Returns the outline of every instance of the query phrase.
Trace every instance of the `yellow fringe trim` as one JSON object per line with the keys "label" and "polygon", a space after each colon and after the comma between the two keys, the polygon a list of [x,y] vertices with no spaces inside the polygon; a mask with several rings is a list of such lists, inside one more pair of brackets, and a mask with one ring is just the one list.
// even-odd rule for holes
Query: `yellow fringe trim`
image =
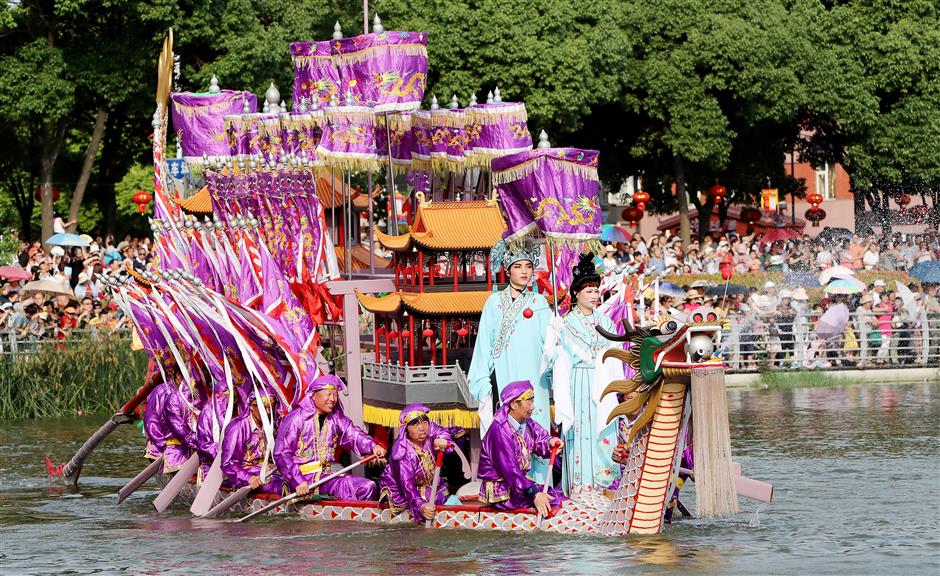
{"label": "yellow fringe trim", "polygon": [[485,125],[491,125],[509,122],[527,122],[527,112],[523,103],[518,105],[508,106],[503,110],[471,107],[466,109],[467,122]]}
{"label": "yellow fringe trim", "polygon": [[458,111],[450,110],[434,110],[431,115],[431,125],[434,127],[438,127],[442,126],[456,128],[464,128],[466,124],[466,116],[462,110]]}
{"label": "yellow fringe trim", "polygon": [[232,102],[236,99],[241,99],[244,95],[241,93],[231,94],[223,100],[210,104],[202,106],[193,106],[182,104],[174,100],[174,110],[188,118],[218,112],[231,107]]}
{"label": "yellow fringe trim", "polygon": [[296,55],[292,57],[294,63],[304,63],[308,61],[327,60],[332,60],[333,56],[332,54],[328,54],[324,55]]}
{"label": "yellow fringe trim", "polygon": [[573,174],[588,180],[598,181],[598,177],[597,168],[566,161],[556,157],[539,156],[535,158],[503,171],[493,172],[493,183],[498,185],[512,182],[526,177],[532,174],[540,167],[543,162],[550,160],[561,168],[562,171],[568,174]]}
{"label": "yellow fringe trim", "polygon": [[[454,409],[430,410],[429,419],[444,427],[479,428],[479,416],[475,410],[452,408]],[[364,404],[363,409],[363,420],[368,423],[396,428],[400,426],[400,409],[380,407]]]}
{"label": "yellow fringe trim", "polygon": [[377,171],[383,168],[387,163],[379,160],[378,158],[353,158],[331,155],[318,149],[319,159],[327,165],[354,172],[362,172],[371,170]]}
{"label": "yellow fringe trim", "polygon": [[370,59],[375,52],[382,51],[396,56],[401,55],[427,57],[427,47],[423,44],[381,44],[383,45],[372,46],[353,52],[345,54],[336,54],[332,55],[334,63],[338,66],[344,66],[359,63]]}
{"label": "yellow fringe trim", "polygon": [[375,114],[367,109],[362,107],[338,107],[336,108],[327,108],[325,114],[327,119],[338,122],[343,121],[352,121],[365,124],[371,126],[375,126]]}

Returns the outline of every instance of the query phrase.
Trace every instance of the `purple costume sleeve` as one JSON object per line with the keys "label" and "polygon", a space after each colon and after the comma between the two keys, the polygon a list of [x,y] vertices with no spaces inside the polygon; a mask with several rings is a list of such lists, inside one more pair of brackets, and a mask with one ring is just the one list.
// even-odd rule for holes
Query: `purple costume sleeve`
{"label": "purple costume sleeve", "polygon": [[414,452],[410,450],[407,457],[403,459],[389,462],[389,466],[392,466],[392,471],[404,501],[416,522],[421,522],[424,518],[421,508],[424,504],[429,502],[421,496],[420,492],[417,488],[417,479],[419,463]]}
{"label": "purple costume sleeve", "polygon": [[453,443],[454,441],[451,434],[450,429],[441,426],[433,422],[429,422],[429,427],[428,438],[433,446],[433,441],[439,439],[444,440],[450,444],[445,451],[445,453],[453,453]]}
{"label": "purple costume sleeve", "polygon": [[539,424],[533,420],[527,421],[527,428],[528,434],[531,438],[532,442],[532,452],[544,458],[549,458],[551,451],[550,443],[552,438],[548,432]]}
{"label": "purple costume sleeve", "polygon": [[494,424],[484,437],[481,455],[480,472],[480,478],[486,480],[496,480],[501,478],[504,483],[509,489],[509,493],[515,497],[523,497],[528,489],[535,484],[521,469],[516,452],[516,439],[512,437],[513,433],[507,424],[503,422]]}
{"label": "purple costume sleeve", "polygon": [[184,403],[178,390],[174,389],[167,398],[165,411],[167,415],[167,424],[169,429],[170,435],[180,441],[182,445],[189,449],[194,449],[196,444],[195,437],[195,431],[188,425],[189,409]]}
{"label": "purple costume sleeve", "polygon": [[374,440],[364,431],[357,426],[344,414],[340,412],[334,412],[330,414],[329,418],[333,431],[337,438],[339,446],[347,450],[353,451],[360,457],[370,454],[376,444]]}
{"label": "purple costume sleeve", "polygon": [[294,489],[305,480],[300,471],[299,465],[295,462],[293,456],[302,428],[305,415],[303,409],[299,408],[290,412],[283,420],[278,428],[273,455],[276,463],[284,480]]}
{"label": "purple costume sleeve", "polygon": [[165,424],[165,410],[166,394],[165,385],[161,384],[153,389],[148,396],[143,420],[144,434],[156,450],[162,451],[164,449],[167,432]]}
{"label": "purple costume sleeve", "polygon": [[240,487],[248,484],[250,479],[254,474],[243,468],[242,463],[242,456],[247,448],[246,444],[250,439],[250,414],[233,420],[227,428],[221,446],[221,466],[226,478],[236,486]]}

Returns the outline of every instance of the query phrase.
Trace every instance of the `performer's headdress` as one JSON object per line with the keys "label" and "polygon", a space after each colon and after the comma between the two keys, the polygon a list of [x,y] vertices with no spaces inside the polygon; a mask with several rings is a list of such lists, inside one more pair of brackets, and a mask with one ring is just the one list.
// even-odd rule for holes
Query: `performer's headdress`
{"label": "performer's headdress", "polygon": [[491,271],[495,274],[502,268],[508,271],[515,262],[526,260],[531,261],[534,267],[538,265],[539,247],[533,244],[528,239],[525,239],[508,244],[503,240],[499,240],[491,250],[490,257],[490,265]]}
{"label": "performer's headdress", "polygon": [[594,265],[594,258],[593,254],[589,252],[581,255],[580,260],[572,272],[572,280],[570,290],[571,293],[575,293],[581,290],[585,286],[592,283],[600,284],[600,276],[597,272]]}
{"label": "performer's headdress", "polygon": [[401,412],[399,417],[400,425],[399,432],[391,451],[390,457],[394,460],[400,460],[405,457],[407,447],[406,442],[408,442],[406,429],[408,425],[422,417],[427,418],[430,410],[426,405],[418,403],[413,403],[404,407]]}
{"label": "performer's headdress", "polygon": [[514,400],[525,400],[534,398],[534,389],[531,383],[527,380],[513,382],[506,386],[500,394],[501,400],[503,405],[508,407]]}
{"label": "performer's headdress", "polygon": [[338,392],[343,390],[345,387],[341,379],[334,375],[330,374],[324,374],[314,380],[310,387],[310,394],[314,393],[320,390],[334,390]]}

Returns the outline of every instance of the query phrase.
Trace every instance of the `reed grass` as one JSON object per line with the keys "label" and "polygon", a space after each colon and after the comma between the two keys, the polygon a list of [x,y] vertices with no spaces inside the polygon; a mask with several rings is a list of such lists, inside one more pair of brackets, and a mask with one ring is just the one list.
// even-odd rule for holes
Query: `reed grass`
{"label": "reed grass", "polygon": [[844,385],[849,382],[821,371],[795,371],[789,372],[768,370],[761,372],[760,379],[751,384],[753,388],[778,389],[820,387],[828,387]]}
{"label": "reed grass", "polygon": [[146,353],[131,350],[127,336],[102,335],[81,337],[62,342],[38,344],[35,351],[4,354],[0,358],[0,419],[58,417],[85,414],[112,414],[131,398],[144,381],[148,360]]}

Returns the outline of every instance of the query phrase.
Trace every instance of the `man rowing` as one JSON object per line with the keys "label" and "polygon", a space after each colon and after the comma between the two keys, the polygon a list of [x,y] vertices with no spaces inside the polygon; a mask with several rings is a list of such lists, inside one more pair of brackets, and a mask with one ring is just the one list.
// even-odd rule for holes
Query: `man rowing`
{"label": "man rowing", "polygon": [[[280,494],[282,490],[283,480],[273,470],[273,463],[267,462],[270,443],[261,414],[262,403],[266,418],[273,427],[272,417],[274,412],[275,400],[272,396],[252,391],[248,399],[248,405],[239,416],[232,420],[225,432],[221,445],[221,466],[227,480],[236,488],[247,486],[262,492]],[[269,425],[270,432],[273,437],[273,430]]]}
{"label": "man rowing", "polygon": [[196,425],[203,401],[194,380],[186,381],[177,366],[171,365],[166,371],[169,381],[164,383],[166,397],[164,409],[166,423],[169,435],[165,441],[164,460],[164,473],[176,472],[189,458],[196,447]]}
{"label": "man rowing", "polygon": [[[336,457],[337,447],[354,452],[359,456],[371,454],[382,460],[387,452],[345,415],[338,404],[340,392],[344,386],[341,380],[333,375],[323,375],[313,381],[307,395],[296,408],[286,415],[279,426],[274,451],[274,458],[283,477],[290,487],[302,496],[310,492],[308,485],[329,474]],[[326,482],[315,490],[315,494],[323,493],[340,500],[375,500],[378,493],[374,481],[363,478],[344,475]]]}
{"label": "man rowing", "polygon": [[547,516],[551,508],[560,505],[562,499],[551,487],[543,493],[543,487],[526,476],[532,465],[532,454],[548,459],[553,446],[560,448],[564,445],[560,439],[551,437],[545,429],[531,418],[534,407],[534,389],[529,381],[517,381],[506,386],[501,394],[502,405],[494,417],[493,423],[483,438],[478,474],[482,481],[479,500],[501,510],[511,510],[534,506],[540,515]]}
{"label": "man rowing", "polygon": [[446,451],[452,440],[446,429],[430,421],[428,416],[430,409],[421,403],[407,405],[401,412],[399,433],[389,456],[389,462],[379,480],[380,500],[386,500],[395,515],[407,509],[417,523],[434,518],[435,506],[444,504],[449,497],[446,482],[441,480],[436,494],[432,496],[431,491],[435,469],[435,451]]}

